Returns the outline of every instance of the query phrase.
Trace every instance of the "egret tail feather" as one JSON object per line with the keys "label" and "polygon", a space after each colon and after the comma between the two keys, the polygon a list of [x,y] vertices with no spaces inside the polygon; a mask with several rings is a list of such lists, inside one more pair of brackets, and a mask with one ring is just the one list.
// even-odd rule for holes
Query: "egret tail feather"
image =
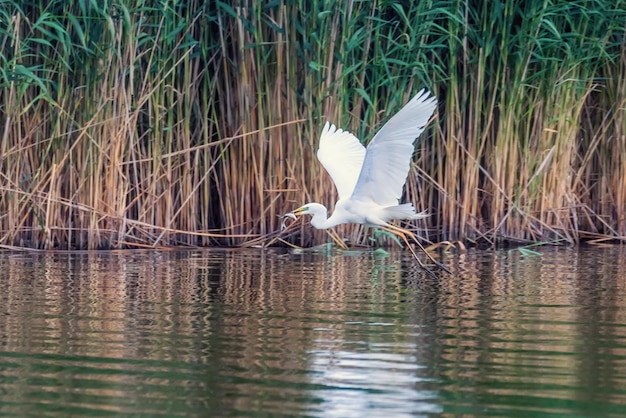
{"label": "egret tail feather", "polygon": [[410,219],[421,219],[425,218],[429,216],[425,211],[417,213],[412,203],[401,204],[401,205],[385,207],[384,210],[387,219],[395,219],[399,220]]}

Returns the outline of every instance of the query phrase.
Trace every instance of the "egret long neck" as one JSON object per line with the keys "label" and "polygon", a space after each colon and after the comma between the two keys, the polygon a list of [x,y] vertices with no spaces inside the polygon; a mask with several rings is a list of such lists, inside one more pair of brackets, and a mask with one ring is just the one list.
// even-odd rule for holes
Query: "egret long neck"
{"label": "egret long neck", "polygon": [[311,219],[311,225],[317,229],[327,229],[331,227],[332,227],[332,225],[328,225],[329,218],[327,218],[327,211],[325,207],[322,211],[315,213]]}
{"label": "egret long neck", "polygon": [[327,210],[322,215],[318,214],[312,218],[311,223],[315,228],[320,229],[328,229],[336,226],[346,222],[340,219],[336,215],[335,217],[336,211],[329,217],[327,217]]}

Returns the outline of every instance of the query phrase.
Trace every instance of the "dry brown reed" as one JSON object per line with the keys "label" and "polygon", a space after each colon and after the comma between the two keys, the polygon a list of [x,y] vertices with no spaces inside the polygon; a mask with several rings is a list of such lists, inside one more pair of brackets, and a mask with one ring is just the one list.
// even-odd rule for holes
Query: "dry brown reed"
{"label": "dry brown reed", "polygon": [[[41,7],[9,2],[0,12],[2,21],[0,98],[2,105],[0,147],[0,246],[49,249],[143,247],[187,245],[263,245],[285,243],[308,245],[328,240],[326,234],[301,223],[281,234],[279,215],[311,200],[332,206],[337,196],[329,178],[314,156],[320,127],[328,119],[366,140],[421,87],[430,88],[440,101],[439,112],[420,143],[404,197],[433,215],[414,229],[427,240],[464,240],[494,245],[505,241],[576,242],[581,239],[622,240],[626,237],[626,117],[626,3],[588,1],[528,2],[522,7],[512,0],[494,5],[484,2],[417,4],[361,2],[184,2],[148,7],[130,0],[104,6],[52,1]],[[342,226],[337,231],[353,243],[370,243],[367,233],[359,226]]]}

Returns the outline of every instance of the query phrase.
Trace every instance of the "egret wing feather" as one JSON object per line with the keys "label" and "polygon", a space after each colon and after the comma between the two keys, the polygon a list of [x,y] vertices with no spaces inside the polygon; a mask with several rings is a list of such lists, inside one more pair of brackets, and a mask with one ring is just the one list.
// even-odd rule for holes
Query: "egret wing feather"
{"label": "egret wing feather", "polygon": [[321,135],[319,147],[317,154],[318,159],[332,178],[338,193],[340,199],[349,197],[352,193],[357,182],[366,153],[365,148],[353,134],[342,130],[327,122],[324,127]]}
{"label": "egret wing feather", "polygon": [[397,205],[402,195],[402,191],[410,168],[410,162],[414,149],[414,142],[420,136],[436,107],[436,98],[432,97],[426,90],[422,90],[412,99],[379,130],[367,148],[361,171],[352,195],[354,200],[368,200],[383,206],[390,206]]}

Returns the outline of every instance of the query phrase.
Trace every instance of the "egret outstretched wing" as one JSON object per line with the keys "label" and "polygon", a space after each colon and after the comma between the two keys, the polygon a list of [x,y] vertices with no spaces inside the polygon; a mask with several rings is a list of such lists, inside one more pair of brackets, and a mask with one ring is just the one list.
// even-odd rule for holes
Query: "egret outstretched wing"
{"label": "egret outstretched wing", "polygon": [[368,200],[383,206],[392,206],[398,204],[410,167],[410,162],[414,147],[415,140],[420,136],[436,107],[436,98],[432,97],[426,90],[422,90],[412,99],[380,129],[368,146],[359,176],[351,198],[358,200]]}
{"label": "egret outstretched wing", "polygon": [[365,149],[358,139],[352,134],[337,128],[333,125],[327,122],[324,127],[321,135],[319,147],[317,154],[319,160],[331,177],[336,187],[340,199],[349,197],[352,193],[357,182],[366,153]]}

